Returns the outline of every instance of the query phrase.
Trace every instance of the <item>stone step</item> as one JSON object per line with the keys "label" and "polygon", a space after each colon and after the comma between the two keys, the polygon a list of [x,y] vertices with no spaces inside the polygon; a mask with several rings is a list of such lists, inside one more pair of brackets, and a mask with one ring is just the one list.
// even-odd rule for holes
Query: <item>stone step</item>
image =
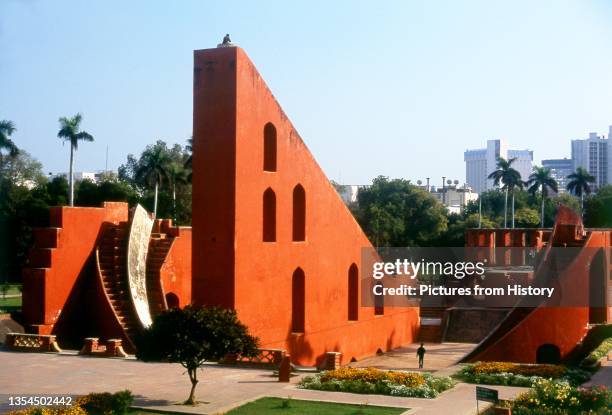
{"label": "stone step", "polygon": [[441,342],[442,333],[442,329],[440,325],[433,325],[425,326],[421,325],[419,331],[418,340],[424,342]]}

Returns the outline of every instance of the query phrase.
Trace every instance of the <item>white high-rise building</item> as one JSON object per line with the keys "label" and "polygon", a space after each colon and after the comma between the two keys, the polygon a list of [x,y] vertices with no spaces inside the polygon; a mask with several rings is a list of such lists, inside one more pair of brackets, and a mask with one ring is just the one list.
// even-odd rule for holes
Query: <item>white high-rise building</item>
{"label": "white high-rise building", "polygon": [[572,140],[571,145],[573,168],[574,172],[579,167],[585,168],[591,175],[595,177],[595,189],[607,184],[612,183],[612,166],[609,166],[612,156],[612,144],[609,139],[612,134],[612,127],[610,125],[608,139],[603,136],[598,136],[596,132],[589,133],[589,138],[585,139]]}
{"label": "white high-rise building", "polygon": [[464,154],[464,160],[466,164],[466,182],[475,192],[480,193],[495,188],[493,181],[487,177],[496,169],[497,161],[500,157],[507,159],[517,158],[511,166],[521,174],[522,181],[526,181],[532,172],[533,164],[533,151],[529,150],[514,150],[508,149],[507,144],[502,140],[488,140],[486,148],[473,150],[466,150]]}
{"label": "white high-rise building", "polygon": [[566,158],[562,159],[548,159],[542,160],[542,167],[549,169],[551,175],[556,181],[558,185],[558,193],[562,194],[567,192],[566,188],[568,181],[567,177],[574,171],[573,166],[573,160]]}

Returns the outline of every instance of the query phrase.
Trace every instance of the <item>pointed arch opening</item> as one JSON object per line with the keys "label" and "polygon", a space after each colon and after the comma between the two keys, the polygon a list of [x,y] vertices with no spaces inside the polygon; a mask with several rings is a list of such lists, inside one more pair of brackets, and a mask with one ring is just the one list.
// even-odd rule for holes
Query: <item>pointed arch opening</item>
{"label": "pointed arch opening", "polygon": [[291,323],[292,327],[291,331],[294,333],[305,333],[305,275],[303,270],[299,267],[293,272],[292,281],[292,312],[291,316],[292,318]]}
{"label": "pointed arch opening", "polygon": [[264,147],[263,156],[264,154],[263,167],[264,171],[273,172],[277,172],[277,134],[275,126],[269,122],[264,127]]}
{"label": "pointed arch opening", "polygon": [[306,232],[306,196],[304,188],[299,183],[293,188],[293,224],[292,241],[305,241]]}
{"label": "pointed arch opening", "polygon": [[264,242],[276,242],[276,197],[274,192],[271,188],[267,188],[263,195],[263,238],[262,238]]}
{"label": "pointed arch opening", "polygon": [[348,321],[358,321],[359,305],[359,281],[358,268],[354,262],[349,268],[348,273]]}

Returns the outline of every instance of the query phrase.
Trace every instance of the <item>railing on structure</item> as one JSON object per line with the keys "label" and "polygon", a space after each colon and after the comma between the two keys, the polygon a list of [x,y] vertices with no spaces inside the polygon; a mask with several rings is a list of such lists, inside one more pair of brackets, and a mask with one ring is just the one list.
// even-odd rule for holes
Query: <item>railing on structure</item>
{"label": "railing on structure", "polygon": [[219,363],[226,364],[230,364],[250,366],[278,368],[283,358],[287,354],[285,349],[258,349],[258,354],[253,357],[249,357],[238,355],[228,355]]}
{"label": "railing on structure", "polygon": [[7,333],[5,343],[10,350],[30,352],[49,352],[58,353],[62,351],[57,343],[55,335],[26,334],[20,333]]}

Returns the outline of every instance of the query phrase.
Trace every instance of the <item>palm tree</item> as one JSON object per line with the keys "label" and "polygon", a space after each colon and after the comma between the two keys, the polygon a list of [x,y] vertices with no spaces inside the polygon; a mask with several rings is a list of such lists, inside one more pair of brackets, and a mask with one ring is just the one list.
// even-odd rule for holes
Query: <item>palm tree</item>
{"label": "palm tree", "polygon": [[71,118],[67,117],[59,117],[60,129],[57,135],[59,138],[70,142],[70,155],[69,178],[69,205],[74,207],[74,180],[73,176],[74,162],[74,152],[77,150],[79,141],[85,141],[90,142],[94,141],[94,137],[87,132],[80,130],[80,125],[82,121],[82,116],[79,112]]}
{"label": "palm tree", "polygon": [[580,197],[581,212],[583,210],[584,194],[589,195],[592,190],[590,184],[595,182],[596,180],[594,176],[590,175],[586,169],[582,167],[578,167],[575,172],[567,176],[568,180],[569,179],[566,187],[569,192],[575,195]]}
{"label": "palm tree", "polygon": [[544,213],[545,199],[548,195],[549,190],[556,192],[558,191],[558,185],[555,179],[551,175],[550,169],[536,166],[533,172],[529,177],[529,179],[526,183],[529,187],[528,191],[534,196],[541,188],[541,220],[540,224],[543,229],[544,226]]}
{"label": "palm tree", "polygon": [[184,164],[184,169],[188,170],[187,179],[190,184],[192,181],[192,167],[193,145],[193,138],[191,138],[187,140],[188,144],[185,147],[189,154]]}
{"label": "palm tree", "polygon": [[1,150],[7,150],[10,156],[16,156],[18,153],[18,148],[10,138],[9,138],[16,129],[13,121],[3,120],[0,123],[0,166],[3,160],[3,156]]}
{"label": "palm tree", "polygon": [[173,219],[176,223],[176,191],[177,185],[184,185],[189,183],[189,178],[191,174],[187,172],[186,168],[180,164],[175,162],[171,162],[168,166],[167,172],[168,178],[172,187],[173,209]]}
{"label": "palm tree", "polygon": [[171,161],[170,157],[167,151],[163,146],[156,145],[146,149],[142,155],[135,173],[135,177],[137,181],[146,185],[154,187],[154,206],[153,213],[155,218],[157,215],[158,193],[159,186],[162,185],[163,181],[169,177],[169,168]]}
{"label": "palm tree", "polygon": [[499,157],[497,161],[497,169],[488,176],[489,179],[493,179],[496,186],[503,184],[502,188],[505,192],[504,217],[504,228],[507,228],[507,215],[508,193],[512,192],[512,226],[514,229],[514,189],[516,188],[523,189],[524,184],[518,171],[511,167],[512,163],[517,159],[514,158],[507,160],[501,157]]}

